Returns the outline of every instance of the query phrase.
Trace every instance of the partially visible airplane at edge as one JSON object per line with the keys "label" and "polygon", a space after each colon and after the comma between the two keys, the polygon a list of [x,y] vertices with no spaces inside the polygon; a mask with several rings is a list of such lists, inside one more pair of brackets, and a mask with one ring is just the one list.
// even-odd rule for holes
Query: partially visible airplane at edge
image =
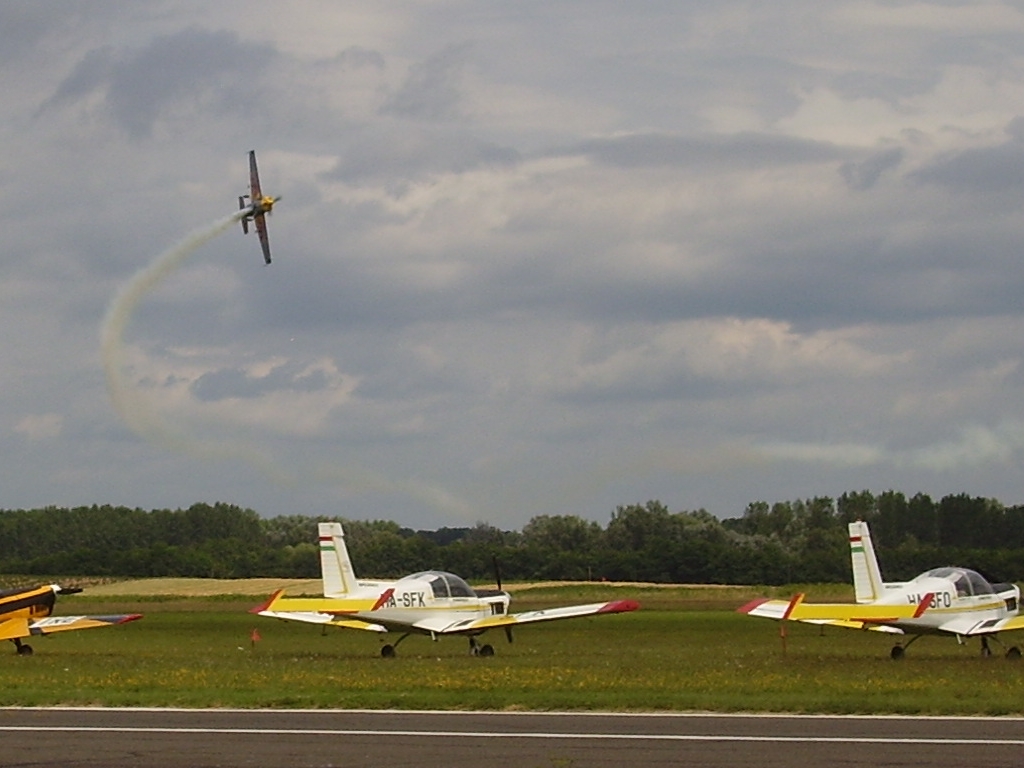
{"label": "partially visible airplane at edge", "polygon": [[[850,545],[856,604],[804,604],[802,593],[789,601],[760,599],[739,608],[738,612],[780,620],[790,619],[813,624],[838,626],[912,636],[905,644],[897,640],[890,654],[892,659],[900,659],[911,644],[924,634],[953,634],[961,644],[974,635],[980,637],[982,655],[990,656],[989,637],[1001,643],[998,632],[1024,628],[1024,617],[1019,613],[1020,588],[1011,583],[993,583],[976,571],[959,567],[940,567],[926,571],[909,582],[883,582],[866,521],[849,523]],[[1006,658],[1019,659],[1022,653],[1017,645],[1006,649]]]}
{"label": "partially visible airplane at edge", "polygon": [[33,647],[21,641],[25,638],[58,632],[103,627],[121,624],[142,618],[141,614],[106,615],[100,616],[52,616],[57,594],[73,594],[83,591],[79,588],[63,588],[58,585],[45,585],[29,588],[0,590],[0,640],[9,640],[13,642],[19,655],[32,655]]}
{"label": "partially visible airplane at edge", "polygon": [[[249,154],[250,176],[250,193],[238,197],[239,209],[247,211],[241,218],[241,222],[244,234],[248,234],[248,222],[252,221],[258,235],[266,265],[271,263],[271,257],[265,215],[271,211],[275,203],[282,198],[263,195],[261,191],[255,154],[255,150],[251,150]],[[247,198],[250,202],[247,206],[245,202]]]}
{"label": "partially visible airplane at edge", "polygon": [[468,636],[471,655],[490,656],[495,652],[490,644],[478,645],[476,638],[487,630],[499,627],[504,629],[508,641],[512,642],[512,627],[536,622],[633,611],[639,608],[637,601],[625,600],[561,607],[509,615],[510,594],[501,589],[499,575],[497,589],[474,589],[460,577],[443,571],[426,571],[413,574],[396,581],[367,581],[356,578],[347,549],[341,523],[319,523],[319,542],[323,587],[323,598],[285,598],[280,589],[264,604],[249,611],[261,616],[384,633],[402,632],[397,641],[381,646],[381,657],[393,657],[399,644],[412,633],[429,635],[435,641],[442,635]]}

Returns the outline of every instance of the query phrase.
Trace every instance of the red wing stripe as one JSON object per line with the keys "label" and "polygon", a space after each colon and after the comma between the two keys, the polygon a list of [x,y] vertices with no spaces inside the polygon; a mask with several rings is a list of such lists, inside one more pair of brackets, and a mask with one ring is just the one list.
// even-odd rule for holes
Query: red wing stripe
{"label": "red wing stripe", "polygon": [[742,606],[736,609],[739,613],[749,613],[759,606],[769,601],[769,598],[757,598]]}
{"label": "red wing stripe", "polygon": [[803,593],[798,593],[791,600],[782,618],[783,620],[787,620],[796,607],[802,602],[805,596]]}
{"label": "red wing stripe", "polygon": [[383,592],[371,609],[371,611],[376,611],[388,602],[392,597],[394,593],[394,588],[389,588]]}
{"label": "red wing stripe", "polygon": [[263,611],[268,610],[271,604],[285,591],[281,589],[274,592],[266,602],[249,610],[249,613],[254,614],[258,614]]}
{"label": "red wing stripe", "polygon": [[637,610],[640,606],[637,601],[629,600],[618,600],[607,603],[598,610],[598,614],[605,613],[613,613],[628,612]]}
{"label": "red wing stripe", "polygon": [[912,618],[920,618],[928,608],[934,598],[934,593],[927,593],[922,597]]}

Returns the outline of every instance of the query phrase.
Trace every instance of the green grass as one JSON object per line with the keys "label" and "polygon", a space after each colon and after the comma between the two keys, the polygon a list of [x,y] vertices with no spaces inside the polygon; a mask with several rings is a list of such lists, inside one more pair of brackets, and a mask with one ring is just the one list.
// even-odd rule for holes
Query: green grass
{"label": "green grass", "polygon": [[[653,610],[522,627],[510,646],[500,631],[485,636],[497,648],[494,658],[470,658],[466,639],[411,636],[400,645],[398,659],[381,660],[377,635],[266,619],[246,614],[252,598],[209,600],[90,600],[84,595],[60,601],[60,612],[143,610],[146,619],[125,626],[32,639],[35,656],[0,653],[0,705],[126,705],[149,706],[438,708],[445,709],[786,711],[840,713],[1023,714],[1024,664],[1008,662],[999,655],[980,659],[977,641],[961,647],[952,638],[922,638],[900,663],[889,660],[890,638],[879,634],[790,624],[784,655],[776,623],[723,610]],[[514,604],[518,610],[546,603],[550,594],[521,595]],[[254,627],[263,638],[253,648],[249,637]],[[614,597],[649,597],[635,590]]]}

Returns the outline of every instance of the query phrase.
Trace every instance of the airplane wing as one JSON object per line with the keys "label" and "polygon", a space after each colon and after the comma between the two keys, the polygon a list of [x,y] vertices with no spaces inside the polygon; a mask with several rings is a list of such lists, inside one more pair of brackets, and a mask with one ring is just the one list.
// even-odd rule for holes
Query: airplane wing
{"label": "airplane wing", "polygon": [[266,265],[271,263],[271,257],[267,230],[266,219],[265,215],[259,214],[254,217],[253,220],[259,239]]}
{"label": "airplane wing", "polygon": [[388,632],[387,628],[381,625],[353,619],[347,619],[336,615],[314,612],[292,611],[281,611],[263,610],[256,614],[267,617],[330,626],[379,632]]}
{"label": "airplane wing", "polygon": [[52,616],[30,622],[27,618],[14,618],[0,621],[0,640],[14,640],[32,636],[49,634],[60,632],[103,627],[126,623],[142,618],[142,614],[126,614],[122,615],[88,616]]}
{"label": "airplane wing", "polygon": [[1024,629],[1024,615],[1016,615],[1001,619],[989,619],[979,621],[968,616],[955,617],[939,625],[937,630],[963,636],[969,636],[993,634],[998,632]]}
{"label": "airplane wing", "polygon": [[250,200],[254,202],[262,198],[255,154],[255,150],[251,150],[249,154],[250,174]]}
{"label": "airplane wing", "polygon": [[798,594],[790,601],[762,599],[755,600],[737,609],[741,613],[779,620],[795,620],[809,623],[830,624],[860,628],[872,628],[905,619],[918,618],[923,614],[932,598],[930,594],[924,595],[919,604],[903,604],[895,605],[832,603],[803,603],[803,594]]}
{"label": "airplane wing", "polygon": [[[359,600],[344,601],[336,598],[283,598],[283,590],[278,590],[265,603],[250,610],[250,613],[271,618],[370,631],[387,632],[388,628],[380,624],[350,618],[346,616],[356,611],[372,609],[373,601]],[[341,603],[345,603],[345,612],[336,610]]]}
{"label": "airplane wing", "polygon": [[[737,610],[750,615],[780,620],[784,618],[791,601],[761,599],[753,601]],[[798,619],[808,624],[836,626],[855,629],[866,629],[897,634],[903,634],[902,630],[882,624],[867,624],[861,621],[814,619]]]}
{"label": "airplane wing", "polygon": [[501,614],[479,619],[469,619],[447,624],[443,626],[428,626],[428,622],[418,622],[416,627],[422,631],[428,631],[440,634],[457,634],[476,633],[487,629],[601,614],[623,613],[636,610],[640,607],[638,602],[630,600],[619,600],[602,603],[597,603],[538,610],[515,614]]}

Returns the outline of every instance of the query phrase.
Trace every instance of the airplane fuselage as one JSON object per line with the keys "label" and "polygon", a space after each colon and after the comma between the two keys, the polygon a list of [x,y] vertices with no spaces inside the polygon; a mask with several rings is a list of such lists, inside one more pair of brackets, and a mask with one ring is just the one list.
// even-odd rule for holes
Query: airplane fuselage
{"label": "airplane fuselage", "polygon": [[47,617],[52,614],[55,605],[57,588],[51,585],[25,589],[15,589],[0,591],[0,616],[4,619],[25,618],[31,620]]}
{"label": "airplane fuselage", "polygon": [[288,600],[292,611],[311,611],[378,624],[389,629],[401,629],[426,622],[440,627],[506,614],[510,598],[507,593],[498,591],[481,598],[464,582],[451,574],[432,572],[423,576],[415,575],[393,582],[360,582],[358,589],[344,596]]}
{"label": "airplane fuselage", "polygon": [[964,634],[989,622],[994,622],[1017,615],[1021,591],[1014,585],[998,585],[1001,590],[980,594],[963,594],[954,583],[945,578],[919,577],[913,581],[905,583],[895,590],[889,590],[878,603],[893,605],[919,605],[923,598],[931,594],[927,608],[919,618],[908,618],[887,622],[909,634],[937,632],[954,617],[964,622]]}
{"label": "airplane fuselage", "polygon": [[248,216],[251,218],[267,213],[271,211],[276,200],[274,197],[264,196],[254,201],[251,206],[252,211]]}

